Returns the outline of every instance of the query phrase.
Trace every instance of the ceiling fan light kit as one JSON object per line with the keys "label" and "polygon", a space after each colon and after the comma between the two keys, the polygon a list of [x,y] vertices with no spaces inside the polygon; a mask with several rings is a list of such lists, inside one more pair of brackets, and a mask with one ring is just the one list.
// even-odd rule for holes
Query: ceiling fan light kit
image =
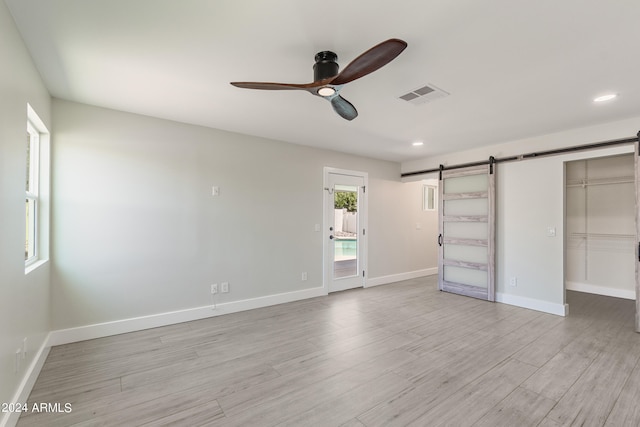
{"label": "ceiling fan light kit", "polygon": [[320,96],[327,97],[332,95],[336,93],[336,91],[333,87],[329,86],[324,86],[326,87],[321,87],[317,92]]}
{"label": "ceiling fan light kit", "polygon": [[408,45],[405,41],[398,39],[389,39],[371,48],[359,56],[350,63],[340,73],[337,62],[338,56],[332,51],[323,51],[315,54],[314,75],[314,81],[306,84],[295,84],[260,82],[230,82],[234,86],[242,88],[268,90],[305,90],[313,95],[329,100],[335,112],[347,120],[353,120],[358,114],[354,106],[338,94],[343,85],[372,73],[395,59]]}

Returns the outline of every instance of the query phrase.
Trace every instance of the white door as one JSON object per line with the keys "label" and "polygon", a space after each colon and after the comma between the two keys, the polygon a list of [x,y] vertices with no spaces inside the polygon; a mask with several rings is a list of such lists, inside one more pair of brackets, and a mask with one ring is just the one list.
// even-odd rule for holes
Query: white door
{"label": "white door", "polygon": [[441,172],[439,191],[439,226],[440,234],[438,239],[439,249],[439,286],[440,290],[492,301],[495,300],[494,272],[495,268],[494,232],[495,226],[495,164]]}
{"label": "white door", "polygon": [[325,168],[324,228],[324,272],[325,284],[329,293],[364,286],[366,271],[365,267],[366,239],[366,193],[367,173]]}

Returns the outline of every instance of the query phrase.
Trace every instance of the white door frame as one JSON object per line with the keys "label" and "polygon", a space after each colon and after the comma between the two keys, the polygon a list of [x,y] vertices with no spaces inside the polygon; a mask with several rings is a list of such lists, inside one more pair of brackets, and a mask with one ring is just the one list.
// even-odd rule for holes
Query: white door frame
{"label": "white door frame", "polygon": [[364,183],[364,192],[365,196],[359,202],[359,208],[358,212],[359,218],[358,257],[362,278],[362,287],[366,287],[368,275],[367,267],[368,253],[368,196],[368,173],[364,172],[328,167],[324,167],[323,172],[323,230],[322,234],[323,242],[323,284],[324,290],[328,293],[333,291],[330,287],[333,277],[333,259],[331,255],[331,246],[334,242],[328,237],[332,234],[329,229],[333,223],[333,218],[328,216],[327,211],[327,205],[333,200],[333,196],[330,192],[329,185],[329,178],[331,174],[351,176],[362,178]]}
{"label": "white door frame", "polygon": [[636,215],[635,219],[636,225],[636,241],[638,241],[635,264],[635,309],[636,307],[635,316],[635,331],[640,333],[640,132],[638,132],[639,141],[634,144],[634,155],[635,185],[635,201]]}

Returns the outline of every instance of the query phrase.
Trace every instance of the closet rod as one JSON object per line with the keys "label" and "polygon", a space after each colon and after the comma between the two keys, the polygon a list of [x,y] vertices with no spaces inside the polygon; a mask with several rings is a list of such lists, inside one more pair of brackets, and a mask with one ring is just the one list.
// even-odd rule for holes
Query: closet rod
{"label": "closet rod", "polygon": [[[539,157],[563,154],[572,152],[588,150],[598,148],[604,148],[617,145],[635,143],[639,141],[640,135],[640,130],[637,137],[601,142],[574,146],[551,150],[542,151],[500,158],[494,158],[492,163],[499,163],[522,160],[531,159]],[[489,165],[492,160],[484,160],[475,162],[446,166],[441,165],[441,167],[417,171],[402,173],[401,178],[412,176],[439,172],[445,170],[451,170],[483,165]]]}
{"label": "closet rod", "polygon": [[569,188],[575,188],[591,186],[606,185],[627,184],[631,183],[635,183],[635,179],[628,179],[624,180],[616,180],[597,182],[587,182],[567,184],[566,187]]}
{"label": "closet rod", "polygon": [[613,239],[628,239],[635,240],[637,235],[633,234],[614,234],[608,233],[610,234],[604,233],[570,233],[570,237],[575,238],[590,238]]}

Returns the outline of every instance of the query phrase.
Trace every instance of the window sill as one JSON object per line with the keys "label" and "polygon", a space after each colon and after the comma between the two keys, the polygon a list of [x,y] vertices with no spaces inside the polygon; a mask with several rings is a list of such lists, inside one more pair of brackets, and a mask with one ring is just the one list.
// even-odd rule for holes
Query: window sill
{"label": "window sill", "polygon": [[25,275],[27,275],[41,266],[47,263],[49,261],[46,259],[42,260],[38,260],[26,266],[25,267]]}

